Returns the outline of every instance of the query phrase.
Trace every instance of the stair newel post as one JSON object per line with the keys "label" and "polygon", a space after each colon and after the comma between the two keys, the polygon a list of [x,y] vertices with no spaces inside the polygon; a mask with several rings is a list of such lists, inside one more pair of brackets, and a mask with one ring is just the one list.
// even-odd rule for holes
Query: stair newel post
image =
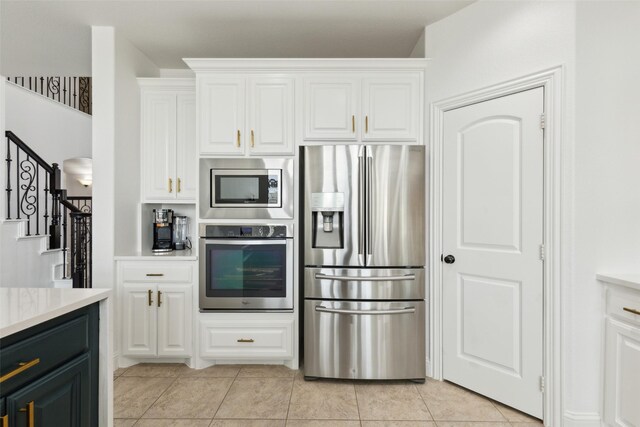
{"label": "stair newel post", "polygon": [[57,163],[53,163],[52,166],[53,171],[50,175],[50,193],[52,197],[51,214],[51,224],[49,228],[50,238],[49,249],[59,249],[61,246],[61,225],[60,198],[62,190],[61,187],[61,172]]}
{"label": "stair newel post", "polygon": [[63,209],[62,224],[62,240],[63,240],[62,244],[63,252],[63,277],[68,279],[69,275],[67,266],[68,262],[68,253],[67,230],[68,210],[65,205]]}

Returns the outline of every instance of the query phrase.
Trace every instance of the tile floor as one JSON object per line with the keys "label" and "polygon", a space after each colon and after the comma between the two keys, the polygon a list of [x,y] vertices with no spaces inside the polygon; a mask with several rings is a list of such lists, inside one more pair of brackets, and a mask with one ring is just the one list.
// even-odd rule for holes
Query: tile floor
{"label": "tile floor", "polygon": [[283,366],[255,365],[218,365],[202,370],[194,370],[180,364],[141,364],[115,372],[114,395],[115,426],[158,427],[170,426],[219,427],[333,427],[372,427],[376,426],[423,427],[541,427],[540,421],[449,383],[428,380],[424,385],[404,381],[386,382],[374,382],[331,380],[304,381],[301,371],[290,370]]}

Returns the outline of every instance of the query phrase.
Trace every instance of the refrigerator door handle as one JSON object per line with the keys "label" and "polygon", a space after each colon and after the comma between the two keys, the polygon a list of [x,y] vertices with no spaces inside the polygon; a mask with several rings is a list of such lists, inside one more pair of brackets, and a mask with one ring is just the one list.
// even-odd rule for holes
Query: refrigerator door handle
{"label": "refrigerator door handle", "polygon": [[330,309],[320,305],[315,306],[315,311],[320,312],[330,313],[337,314],[360,315],[389,315],[402,314],[415,313],[416,310],[415,307],[407,307],[402,309],[380,310],[359,310],[337,309]]}
{"label": "refrigerator door handle", "polygon": [[358,253],[360,260],[360,264],[364,266],[364,261],[365,243],[364,239],[365,235],[365,214],[364,210],[365,198],[365,161],[364,156],[360,154],[358,158],[359,175],[358,188]]}
{"label": "refrigerator door handle", "polygon": [[368,277],[364,276],[341,276],[329,275],[321,273],[317,273],[314,275],[315,279],[323,280],[324,279],[328,280],[347,281],[365,282],[368,281],[394,281],[415,280],[415,274],[409,274],[397,276],[372,276]]}
{"label": "refrigerator door handle", "polygon": [[367,214],[366,229],[366,236],[365,240],[366,250],[366,264],[369,265],[370,263],[370,257],[372,254],[372,245],[371,241],[372,237],[371,233],[371,229],[372,201],[372,179],[373,159],[371,151],[367,150],[366,180],[365,184],[367,193],[366,198],[366,210]]}

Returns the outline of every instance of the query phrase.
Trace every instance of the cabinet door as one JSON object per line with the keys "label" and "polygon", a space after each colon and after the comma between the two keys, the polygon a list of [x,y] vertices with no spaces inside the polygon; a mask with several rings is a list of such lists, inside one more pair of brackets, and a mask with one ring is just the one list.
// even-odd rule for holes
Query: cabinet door
{"label": "cabinet door", "polygon": [[418,141],[420,133],[420,118],[421,110],[420,106],[421,94],[420,75],[415,73],[410,75],[395,75],[365,78],[363,84],[363,125],[362,141]]}
{"label": "cabinet door", "polygon": [[305,78],[304,87],[304,140],[333,140],[354,141],[358,140],[359,124],[359,79],[334,77]]}
{"label": "cabinet door", "polygon": [[248,107],[248,118],[247,135],[249,139],[248,150],[251,155],[288,154],[293,154],[294,140],[294,80],[290,78],[257,78],[249,80]]}
{"label": "cabinet door", "polygon": [[175,199],[175,161],[176,139],[176,94],[146,92],[142,96],[142,119],[141,130],[143,148],[142,152],[143,180],[143,199],[149,201]]}
{"label": "cabinet door", "polygon": [[243,142],[247,139],[244,134],[245,122],[245,78],[222,78],[205,76],[198,79],[199,106],[199,117],[198,124],[200,132],[200,150],[201,154],[241,155],[245,152]]}
{"label": "cabinet door", "polygon": [[155,356],[157,347],[157,316],[156,305],[157,289],[156,285],[150,284],[138,284],[125,282],[122,287],[122,300],[123,314],[122,319],[123,355],[140,355]]}
{"label": "cabinet door", "polygon": [[196,147],[195,122],[196,113],[195,104],[195,94],[177,94],[177,110],[176,165],[176,196],[178,199],[191,200],[195,201],[196,196],[197,164],[197,160],[198,156]]}
{"label": "cabinet door", "polygon": [[192,307],[191,286],[177,285],[159,285],[157,294],[158,316],[158,356],[191,356],[192,348]]}
{"label": "cabinet door", "polygon": [[89,353],[86,353],[7,397],[7,407],[9,418],[14,426],[27,426],[34,425],[44,427],[77,426],[77,427],[95,425],[95,418],[91,415],[97,413],[97,408],[92,408],[92,393],[90,389],[91,383],[99,379],[90,379],[90,360]]}
{"label": "cabinet door", "polygon": [[605,424],[612,426],[640,426],[640,406],[637,399],[640,395],[640,328],[636,327],[608,318],[606,324],[605,363],[605,388],[604,392],[605,404]]}

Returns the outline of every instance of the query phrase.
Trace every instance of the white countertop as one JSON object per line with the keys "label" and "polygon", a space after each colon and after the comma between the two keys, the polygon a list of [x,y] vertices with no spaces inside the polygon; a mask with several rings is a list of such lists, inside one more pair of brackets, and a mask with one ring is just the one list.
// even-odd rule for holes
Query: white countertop
{"label": "white countertop", "polygon": [[631,288],[640,291],[640,273],[617,273],[613,274],[596,274],[597,280],[609,283],[623,286]]}
{"label": "white countertop", "polygon": [[123,254],[114,256],[114,260],[118,261],[121,260],[153,260],[151,261],[160,260],[183,261],[194,261],[198,259],[194,251],[188,249],[184,250],[159,253],[153,252],[149,249],[139,252],[128,254]]}
{"label": "white countertop", "polygon": [[0,288],[0,338],[2,338],[91,304],[111,296],[111,289],[70,289],[48,288]]}

